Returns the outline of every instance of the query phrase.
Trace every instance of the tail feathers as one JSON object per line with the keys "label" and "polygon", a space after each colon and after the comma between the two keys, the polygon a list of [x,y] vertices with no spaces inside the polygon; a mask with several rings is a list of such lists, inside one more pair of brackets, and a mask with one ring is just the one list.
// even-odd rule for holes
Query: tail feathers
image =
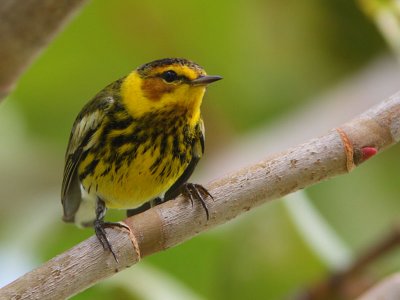
{"label": "tail feathers", "polygon": [[65,215],[65,212],[62,218],[63,221],[69,223],[74,223],[75,221],[75,216],[69,216]]}
{"label": "tail feathers", "polygon": [[75,174],[72,178],[67,190],[66,190],[65,194],[62,193],[62,201],[64,215],[63,216],[63,220],[66,222],[74,222],[75,218],[75,216],[80,206],[82,197],[82,188],[80,183],[79,182],[77,174]]}

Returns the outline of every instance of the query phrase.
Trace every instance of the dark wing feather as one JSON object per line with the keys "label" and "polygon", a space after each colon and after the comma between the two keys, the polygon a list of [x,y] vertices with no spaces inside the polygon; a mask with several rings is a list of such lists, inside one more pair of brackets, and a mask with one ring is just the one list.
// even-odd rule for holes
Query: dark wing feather
{"label": "dark wing feather", "polygon": [[86,105],[78,116],[73,126],[68,145],[65,158],[65,165],[61,193],[61,198],[64,211],[64,221],[73,222],[76,213],[81,203],[81,195],[80,184],[78,176],[77,169],[83,153],[91,148],[92,145],[96,142],[93,135],[101,125],[107,112],[114,103],[114,99],[110,96],[105,96],[104,94],[100,94]]}

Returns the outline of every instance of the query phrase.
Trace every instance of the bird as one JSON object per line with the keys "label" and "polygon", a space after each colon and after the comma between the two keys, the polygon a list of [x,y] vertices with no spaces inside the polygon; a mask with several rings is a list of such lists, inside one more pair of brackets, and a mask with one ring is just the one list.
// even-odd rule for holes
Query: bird
{"label": "bird", "polygon": [[117,262],[118,261],[106,234],[105,227],[124,225],[104,221],[107,209],[125,209],[128,216],[139,213],[153,206],[174,198],[181,193],[185,194],[192,202],[198,200],[205,210],[208,220],[209,214],[205,199],[212,196],[202,185],[187,182],[204,153],[205,141],[205,131],[201,113],[201,105],[207,86],[223,77],[208,75],[202,67],[193,61],[182,58],[166,58],[153,61],[140,66],[124,77],[111,83],[94,96],[81,110],[73,124],[65,156],[65,164],[61,192],[61,200],[63,208],[63,220],[81,227],[93,227],[96,235],[103,248],[110,251]]}

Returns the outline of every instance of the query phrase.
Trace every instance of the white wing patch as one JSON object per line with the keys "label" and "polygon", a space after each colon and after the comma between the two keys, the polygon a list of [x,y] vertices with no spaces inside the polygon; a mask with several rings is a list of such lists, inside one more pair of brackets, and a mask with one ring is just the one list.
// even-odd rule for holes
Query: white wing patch
{"label": "white wing patch", "polygon": [[80,205],[75,215],[75,224],[79,227],[83,227],[92,226],[93,222],[96,218],[96,213],[95,215],[96,207],[96,203],[97,201],[96,196],[88,194],[81,184],[80,187],[82,196]]}

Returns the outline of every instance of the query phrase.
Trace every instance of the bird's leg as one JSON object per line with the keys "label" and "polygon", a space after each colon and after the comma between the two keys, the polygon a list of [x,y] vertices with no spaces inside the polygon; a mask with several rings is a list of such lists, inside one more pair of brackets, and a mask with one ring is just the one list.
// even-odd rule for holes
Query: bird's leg
{"label": "bird's leg", "polygon": [[164,202],[160,197],[156,197],[158,198],[153,199],[150,201],[145,203],[139,207],[132,209],[128,209],[127,212],[127,217],[130,217],[143,212],[151,208]]}
{"label": "bird's leg", "polygon": [[151,208],[150,202],[146,202],[148,203],[145,203],[139,207],[132,209],[128,209],[126,213],[128,218],[132,216],[143,212]]}
{"label": "bird's leg", "polygon": [[207,205],[205,201],[206,198],[209,197],[213,199],[212,195],[208,192],[208,190],[201,185],[200,184],[186,183],[183,186],[182,194],[189,198],[193,206],[193,201],[195,200],[200,201],[200,202],[206,213],[207,220],[209,220],[209,211]]}
{"label": "bird's leg", "polygon": [[164,202],[165,202],[164,199],[165,198],[158,197],[154,199],[149,202],[151,207],[154,207]]}
{"label": "bird's leg", "polygon": [[96,213],[96,218],[94,222],[94,227],[96,235],[99,241],[105,250],[109,250],[112,254],[114,258],[117,263],[119,262],[117,257],[107,237],[107,235],[105,229],[107,227],[121,227],[126,229],[130,231],[130,229],[128,226],[121,223],[105,222],[104,221],[104,217],[107,209],[106,208],[104,201],[100,199],[97,200]]}

